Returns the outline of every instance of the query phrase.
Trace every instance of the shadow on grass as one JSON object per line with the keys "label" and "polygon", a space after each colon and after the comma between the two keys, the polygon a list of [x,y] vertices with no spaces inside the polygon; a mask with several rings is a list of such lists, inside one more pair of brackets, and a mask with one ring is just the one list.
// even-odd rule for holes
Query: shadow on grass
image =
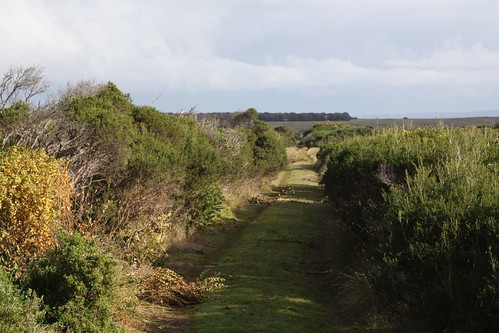
{"label": "shadow on grass", "polygon": [[309,185],[288,185],[286,186],[275,186],[272,188],[273,192],[268,194],[268,195],[273,197],[278,196],[282,198],[293,199],[300,199],[297,201],[307,201],[319,203],[324,201],[324,190],[322,187]]}

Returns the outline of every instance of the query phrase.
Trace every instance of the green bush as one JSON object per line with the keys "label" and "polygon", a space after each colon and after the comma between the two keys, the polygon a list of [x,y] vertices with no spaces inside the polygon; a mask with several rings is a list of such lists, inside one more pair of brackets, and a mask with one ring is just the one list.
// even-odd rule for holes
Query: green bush
{"label": "green bush", "polygon": [[95,241],[90,241],[77,234],[73,235],[62,233],[60,237],[60,243],[34,262],[28,273],[26,285],[42,297],[47,309],[47,320],[55,325],[71,332],[112,332],[117,330],[111,320],[111,310],[112,298],[116,283],[115,263],[107,254],[100,251]]}
{"label": "green bush", "polygon": [[221,216],[224,200],[223,194],[218,185],[214,184],[210,184],[205,188],[195,193],[190,200],[191,222],[192,225],[204,227],[219,220]]}
{"label": "green bush", "polygon": [[356,127],[340,123],[328,122],[323,122],[315,125],[310,129],[303,132],[302,137],[300,141],[300,145],[310,147],[316,147],[325,148],[330,145],[337,143],[356,136],[365,136],[373,134],[373,129],[368,127]]}
{"label": "green bush", "polygon": [[330,150],[328,169],[323,179],[328,195],[338,207],[348,225],[365,242],[364,247],[377,266],[370,276],[375,276],[372,282],[397,310],[408,314],[434,331],[491,331],[499,325],[498,305],[499,219],[499,148],[498,131],[484,128],[470,128],[449,130],[435,129],[407,131],[391,127],[371,137],[356,137],[335,145]]}
{"label": "green bush", "polygon": [[256,120],[251,128],[251,132],[249,134],[250,141],[252,144],[253,155],[256,171],[257,169],[258,174],[269,174],[277,172],[283,169],[286,165],[286,155],[285,146],[279,136],[271,126],[261,121]]}
{"label": "green bush", "polygon": [[469,150],[457,143],[454,151],[444,163],[434,166],[418,166],[413,176],[408,177],[405,188],[393,188],[385,194],[384,213],[380,219],[378,249],[383,255],[383,268],[384,276],[380,278],[379,285],[397,298],[402,295],[411,312],[430,324],[441,323],[439,330],[452,329],[456,330],[493,331],[499,324],[499,317],[497,313],[499,286],[499,189],[497,169],[483,163],[483,154],[476,148]]}
{"label": "green bush", "polygon": [[43,330],[44,313],[41,309],[41,302],[35,295],[29,296],[25,295],[12,281],[9,275],[0,266],[0,332],[5,333],[37,333]]}
{"label": "green bush", "polygon": [[290,128],[283,126],[279,126],[275,128],[275,130],[278,134],[286,147],[292,147],[296,145],[295,135],[294,134]]}
{"label": "green bush", "polygon": [[407,173],[413,175],[417,161],[432,165],[446,158],[449,145],[449,131],[441,130],[421,130],[407,131],[400,128],[390,128],[380,132],[373,136],[357,136],[347,140],[333,145],[329,145],[326,149],[329,153],[327,157],[328,161],[327,168],[322,180],[327,195],[338,204],[340,212],[348,223],[350,228],[365,239],[374,233],[377,226],[372,220],[372,213],[369,208],[382,202],[382,193],[392,186],[403,184]]}

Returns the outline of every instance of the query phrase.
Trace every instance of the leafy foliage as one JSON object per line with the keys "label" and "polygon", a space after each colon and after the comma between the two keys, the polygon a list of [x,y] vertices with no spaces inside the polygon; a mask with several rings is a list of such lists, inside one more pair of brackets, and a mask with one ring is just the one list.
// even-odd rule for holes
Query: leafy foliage
{"label": "leafy foliage", "polygon": [[47,308],[47,319],[61,327],[72,332],[111,332],[116,330],[110,318],[111,314],[111,300],[116,284],[116,276],[115,263],[107,254],[100,251],[95,241],[90,241],[77,234],[71,236],[65,232],[60,234],[60,243],[34,262],[28,273],[26,285],[42,297]]}
{"label": "leafy foliage", "polygon": [[303,132],[300,144],[304,146],[325,148],[332,144],[343,141],[348,138],[359,136],[364,136],[372,134],[373,130],[367,127],[356,127],[344,124],[331,122],[323,122],[315,125],[310,129]]}
{"label": "leafy foliage", "polygon": [[[269,126],[257,120],[258,114],[254,108],[234,117],[232,124],[199,120],[195,115],[172,115],[163,113],[149,106],[134,106],[129,95],[122,92],[113,83],[101,84],[81,82],[62,91],[58,100],[34,107],[29,102],[30,98],[44,91],[46,84],[38,68],[27,70],[8,71],[0,90],[0,137],[3,149],[0,153],[0,262],[10,270],[34,260],[28,273],[26,287],[32,288],[45,300],[47,320],[63,331],[78,332],[111,332],[116,329],[110,320],[110,299],[115,283],[114,262],[98,248],[97,244],[78,235],[70,236],[63,232],[57,244],[55,230],[63,229],[70,234],[77,232],[116,245],[123,259],[135,262],[154,262],[165,253],[173,242],[185,239],[191,230],[214,223],[220,218],[227,191],[238,191],[233,185],[257,180],[280,170],[285,164],[284,135],[279,135]],[[16,80],[27,83],[9,99]],[[208,282],[197,286],[199,290],[211,287]],[[27,272],[18,270],[20,277]]]}
{"label": "leafy foliage", "polygon": [[448,330],[463,331],[490,331],[499,324],[497,294],[499,289],[497,263],[499,259],[499,178],[497,173],[499,160],[498,131],[490,129],[471,128],[450,130],[437,129],[407,131],[391,127],[372,137],[354,138],[334,146],[329,157],[328,169],[323,179],[328,193],[335,203],[339,204],[348,224],[365,242],[365,249],[376,249],[374,255],[376,268],[371,273],[375,287],[400,311],[406,311],[428,326],[438,331]]}
{"label": "leafy foliage", "polygon": [[272,173],[282,170],[286,164],[285,144],[281,141],[279,136],[272,127],[263,122],[257,120],[250,129],[252,130],[248,134],[249,139],[252,144],[253,156],[255,163],[256,170],[261,174]]}
{"label": "leafy foliage", "polygon": [[0,153],[0,239],[1,259],[5,265],[10,266],[22,265],[35,255],[48,249],[54,244],[54,232],[69,213],[71,190],[66,167],[53,158],[48,156],[42,151],[30,151],[23,148],[13,147]]}
{"label": "leafy foliage", "polygon": [[224,201],[223,194],[217,184],[212,184],[195,193],[190,202],[190,206],[192,218],[192,222],[197,226],[206,226],[214,222],[220,220]]}
{"label": "leafy foliage", "polygon": [[0,332],[7,333],[38,333],[43,329],[42,324],[44,320],[44,312],[40,310],[41,306],[41,302],[35,295],[29,296],[25,295],[13,282],[9,275],[5,272],[3,268],[0,268]]}
{"label": "leafy foliage", "polygon": [[295,136],[291,129],[287,127],[283,126],[279,126],[275,128],[275,130],[279,135],[285,146],[290,147],[294,146],[296,145],[296,141]]}

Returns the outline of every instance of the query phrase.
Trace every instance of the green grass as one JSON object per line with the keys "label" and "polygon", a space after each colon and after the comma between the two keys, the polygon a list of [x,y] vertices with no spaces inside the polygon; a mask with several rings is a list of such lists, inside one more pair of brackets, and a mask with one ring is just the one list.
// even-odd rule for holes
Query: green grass
{"label": "green grass", "polygon": [[[194,309],[191,322],[191,332],[358,332],[358,326],[353,318],[345,319],[335,297],[338,291],[334,280],[343,269],[350,255],[345,234],[333,231],[338,226],[328,205],[321,204],[323,189],[317,185],[317,175],[311,170],[309,165],[301,161],[292,164],[279,178],[279,185],[286,190],[284,196],[277,202],[264,209],[247,227],[232,240],[227,252],[218,258],[216,264],[206,271],[207,275],[219,274],[226,278],[227,288],[211,293],[206,301]],[[378,331],[365,328],[361,331]]]}
{"label": "green grass", "polygon": [[198,307],[193,317],[194,332],[326,332],[330,326],[329,299],[327,281],[314,273],[328,267],[323,267],[326,261],[323,252],[324,245],[316,241],[320,238],[323,210],[313,204],[290,202],[282,202],[267,208],[253,224],[248,227],[229,253],[220,259],[220,263],[213,270],[226,277],[228,287],[210,295],[209,299]]}

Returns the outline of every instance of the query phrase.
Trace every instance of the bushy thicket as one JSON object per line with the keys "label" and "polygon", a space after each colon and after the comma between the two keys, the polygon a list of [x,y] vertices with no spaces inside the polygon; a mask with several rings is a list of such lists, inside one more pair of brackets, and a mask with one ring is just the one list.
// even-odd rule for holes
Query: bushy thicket
{"label": "bushy thicket", "polygon": [[56,102],[27,113],[17,103],[1,112],[5,146],[20,144],[33,148],[46,150],[48,154],[68,162],[68,170],[75,188],[73,200],[73,229],[88,234],[105,233],[125,245],[127,259],[144,260],[161,254],[168,247],[168,238],[177,237],[188,228],[205,226],[218,220],[224,201],[224,190],[230,189],[233,183],[268,176],[285,166],[285,147],[283,138],[270,127],[257,119],[258,113],[253,109],[236,114],[230,123],[222,124],[204,117],[198,121],[195,114],[180,116],[162,113],[152,107],[134,105],[129,96],[123,93],[113,84],[97,85],[82,82],[67,88]]}
{"label": "bushy thicket", "polygon": [[308,147],[308,148],[319,147],[320,149],[317,155],[318,161],[315,165],[316,171],[323,172],[328,161],[328,158],[332,148],[336,144],[353,137],[360,136],[367,136],[373,134],[373,129],[366,127],[355,127],[340,123],[326,122],[316,124],[311,128],[302,132],[298,133],[300,140],[298,145]]}
{"label": "bushy thicket", "polygon": [[35,295],[26,295],[12,280],[9,274],[0,267],[0,332],[7,333],[36,333],[44,331],[43,323],[45,314],[41,309],[41,302]]}
{"label": "bushy thicket", "polygon": [[0,331],[8,333],[24,332],[28,333],[49,332],[95,333],[106,332],[118,332],[122,331],[111,321],[113,298],[115,292],[117,280],[116,264],[107,253],[103,252],[95,241],[90,241],[77,234],[71,235],[66,232],[61,232],[56,245],[34,259],[25,273],[14,280],[10,274],[0,267]]}
{"label": "bushy thicket", "polygon": [[309,147],[318,147],[324,149],[333,144],[355,136],[364,136],[372,134],[373,130],[368,127],[356,127],[340,123],[328,122],[324,122],[314,125],[312,128],[301,133],[302,137],[300,143],[301,145]]}
{"label": "bushy thicket", "polygon": [[59,328],[63,331],[87,333],[110,332],[118,331],[111,319],[111,302],[116,285],[116,277],[115,262],[105,253],[101,251],[95,241],[90,241],[77,234],[71,235],[61,232],[58,244],[33,262],[27,274],[26,283],[27,287],[43,297],[43,302],[46,309],[46,319],[48,323],[55,323],[55,327]]}
{"label": "bushy thicket", "polygon": [[21,147],[12,147],[0,153],[0,263],[11,269],[21,268],[34,256],[49,249],[54,243],[54,233],[69,216],[71,189],[68,177],[66,166],[62,163],[49,156],[43,151],[31,151]]}
{"label": "bushy thicket", "polygon": [[[10,100],[0,106],[0,264],[0,326],[3,332],[32,332],[43,323],[55,331],[74,332],[112,332],[118,330],[111,320],[116,273],[110,254],[102,251],[97,243],[87,239],[100,239],[115,246],[119,258],[130,262],[151,264],[164,255],[173,241],[186,236],[190,230],[207,226],[220,219],[227,189],[237,192],[233,184],[270,176],[285,166],[285,146],[282,138],[269,126],[257,120],[257,112],[253,109],[235,115],[230,123],[222,124],[209,118],[197,119],[195,114],[181,116],[165,114],[149,106],[137,106],[112,83],[101,85],[81,82],[62,91],[57,100],[36,106],[29,104],[29,100]],[[43,299],[43,304],[35,297],[27,297],[31,288]],[[11,282],[11,277],[24,282],[21,288]],[[15,84],[2,86],[17,89]],[[2,97],[11,95],[1,91]]]}
{"label": "bushy thicket", "polygon": [[499,325],[498,304],[499,281],[498,276],[499,244],[499,142],[497,130],[472,128],[448,130],[434,129],[407,131],[397,128],[391,128],[369,137],[357,137],[330,147],[328,168],[323,180],[328,194],[339,209],[348,225],[364,243],[364,249],[375,254],[371,275],[373,285],[397,311],[410,315],[434,331],[492,331]]}

